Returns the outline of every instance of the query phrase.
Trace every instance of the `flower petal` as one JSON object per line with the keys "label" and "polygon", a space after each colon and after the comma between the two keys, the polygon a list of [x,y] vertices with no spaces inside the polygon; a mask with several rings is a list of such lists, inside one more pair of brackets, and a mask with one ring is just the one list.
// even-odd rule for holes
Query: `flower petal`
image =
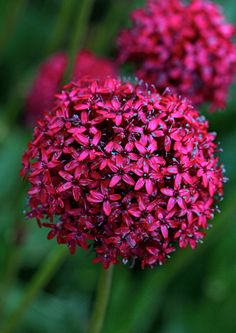
{"label": "flower petal", "polygon": [[175,205],[176,201],[176,199],[172,197],[170,197],[167,204],[167,211],[171,211]]}
{"label": "flower petal", "polygon": [[80,190],[78,186],[73,186],[72,191],[73,196],[75,200],[75,201],[79,201],[80,197]]}
{"label": "flower petal", "polygon": [[124,174],[122,178],[124,182],[128,184],[133,186],[134,184],[135,186],[135,182],[132,177],[127,174]]}
{"label": "flower petal", "polygon": [[121,179],[121,176],[117,175],[114,175],[111,180],[109,186],[109,187],[113,187],[117,185]]}
{"label": "flower petal", "polygon": [[115,117],[115,122],[116,126],[120,126],[122,122],[122,116],[123,115],[119,114]]}
{"label": "flower petal", "polygon": [[153,190],[153,184],[151,180],[150,179],[146,179],[145,182],[145,186],[146,190],[149,195],[152,194]]}
{"label": "flower petal", "polygon": [[146,148],[138,142],[135,142],[135,145],[137,149],[141,154],[145,154],[146,152]]}
{"label": "flower petal", "polygon": [[111,208],[110,203],[109,201],[104,201],[103,204],[103,210],[106,215],[109,216],[111,212]]}
{"label": "flower petal", "polygon": [[74,177],[70,174],[62,170],[58,172],[60,173],[59,174],[61,177],[69,182],[71,182],[73,178]]}
{"label": "flower petal", "polygon": [[109,197],[110,200],[113,201],[117,201],[121,199],[121,195],[119,194],[111,194]]}
{"label": "flower petal", "polygon": [[169,196],[173,196],[174,192],[174,190],[170,188],[164,188],[160,189],[161,193],[163,193],[165,195]]}
{"label": "flower petal", "polygon": [[153,119],[150,121],[148,125],[148,129],[149,131],[153,131],[157,128],[159,120],[160,119],[157,118]]}
{"label": "flower petal", "polygon": [[168,229],[166,225],[161,225],[161,232],[164,238],[167,239],[168,237]]}
{"label": "flower petal", "polygon": [[144,178],[141,178],[136,182],[134,190],[135,188],[136,191],[140,189],[144,186],[145,180],[144,182]]}
{"label": "flower petal", "polygon": [[71,182],[67,182],[63,184],[57,188],[57,190],[59,193],[64,192],[71,188],[72,187],[72,183]]}
{"label": "flower petal", "polygon": [[182,175],[180,174],[176,174],[174,183],[175,189],[179,189],[182,181]]}
{"label": "flower petal", "polygon": [[103,194],[97,191],[93,190],[91,190],[90,193],[93,198],[99,201],[96,202],[99,202],[103,201]]}

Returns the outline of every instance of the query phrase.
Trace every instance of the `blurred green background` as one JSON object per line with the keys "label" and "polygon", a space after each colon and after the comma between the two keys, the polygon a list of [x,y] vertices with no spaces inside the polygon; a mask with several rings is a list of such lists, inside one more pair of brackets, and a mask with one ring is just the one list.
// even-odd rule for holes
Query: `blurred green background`
{"label": "blurred green background", "polygon": [[[0,89],[0,332],[4,333],[1,327],[4,323],[15,319],[11,316],[30,285],[33,277],[48,255],[57,249],[56,241],[46,241],[47,230],[39,229],[34,221],[27,221],[23,212],[27,208],[26,195],[26,186],[18,176],[21,164],[21,156],[33,131],[24,125],[24,103],[25,97],[37,72],[37,66],[51,53],[61,49],[67,50],[75,28],[81,18],[80,13],[85,2],[91,2],[92,10],[88,24],[82,21],[83,36],[81,35],[79,48],[86,47],[100,55],[111,56],[115,54],[115,36],[122,27],[129,24],[128,13],[134,8],[144,4],[142,0],[18,0],[0,0],[0,70],[1,74]],[[103,333],[183,333],[236,332],[236,222],[236,95],[234,86],[231,90],[226,111],[212,114],[205,113],[211,124],[211,130],[216,131],[223,150],[221,159],[225,166],[230,180],[225,187],[225,199],[220,205],[221,212],[212,223],[214,227],[210,229],[204,243],[194,251],[187,249],[176,252],[165,266],[143,271],[123,266],[116,266],[110,302]],[[51,332],[66,333],[83,333],[87,327],[91,312],[100,266],[91,264],[92,253],[78,250],[74,256],[66,255],[52,274],[50,279],[29,304],[24,304],[22,318],[11,332],[22,333],[47,333]],[[221,4],[228,20],[236,24],[236,0],[221,0]]]}

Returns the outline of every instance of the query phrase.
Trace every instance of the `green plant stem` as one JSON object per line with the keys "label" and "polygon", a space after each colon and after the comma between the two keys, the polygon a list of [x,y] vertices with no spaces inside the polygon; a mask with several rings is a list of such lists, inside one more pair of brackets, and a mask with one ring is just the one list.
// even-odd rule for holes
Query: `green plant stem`
{"label": "green plant stem", "polygon": [[69,59],[66,71],[64,76],[63,83],[66,83],[71,77],[73,72],[76,56],[78,52],[81,48],[83,44],[85,36],[86,33],[88,28],[90,15],[93,7],[94,0],[81,0],[81,2],[79,10],[78,15],[76,18],[76,23],[74,28],[72,37],[70,43],[68,53],[68,57]]}
{"label": "green plant stem", "polygon": [[112,265],[106,270],[102,269],[99,281],[97,288],[97,293],[93,312],[90,324],[87,333],[100,333],[102,329],[103,325],[109,298],[112,280],[113,270],[113,265]]}
{"label": "green plant stem", "polygon": [[1,329],[1,333],[10,333],[15,331],[15,329],[19,324],[22,318],[30,305],[37,296],[42,288],[47,284],[55,272],[62,263],[65,257],[68,252],[68,248],[61,246],[56,248],[54,252],[52,252],[36,273],[25,292],[22,298],[18,304],[16,308],[7,320],[6,324]]}
{"label": "green plant stem", "polygon": [[69,24],[74,8],[75,8],[76,0],[61,0],[61,7],[54,26],[53,30],[48,42],[47,51],[49,54],[55,51],[62,46],[62,42],[65,37],[66,33],[66,29]]}

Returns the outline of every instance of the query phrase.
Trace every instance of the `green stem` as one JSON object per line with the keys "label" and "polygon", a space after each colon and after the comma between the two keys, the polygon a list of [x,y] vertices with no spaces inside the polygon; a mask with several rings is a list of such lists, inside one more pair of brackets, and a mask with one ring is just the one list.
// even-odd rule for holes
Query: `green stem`
{"label": "green stem", "polygon": [[113,265],[112,265],[106,270],[102,269],[97,289],[97,293],[93,312],[90,324],[87,332],[90,333],[100,333],[102,329],[103,325],[109,298],[112,280],[113,270]]}
{"label": "green stem", "polygon": [[48,44],[47,49],[47,53],[51,53],[55,51],[60,47],[61,47],[63,39],[65,38],[66,30],[66,29],[69,24],[71,16],[75,7],[76,1],[77,0],[62,0],[61,3],[61,7],[58,15],[50,38]]}
{"label": "green stem", "polygon": [[56,248],[56,250],[52,253],[49,256],[36,273],[29,285],[22,298],[18,304],[16,308],[10,316],[5,324],[0,331],[3,333],[9,333],[14,332],[19,323],[30,305],[37,296],[42,288],[44,288],[65,258],[65,257],[68,252],[67,248],[61,246]]}
{"label": "green stem", "polygon": [[63,82],[65,83],[71,78],[73,71],[76,58],[78,52],[81,48],[83,44],[88,27],[90,15],[92,10],[94,0],[81,0],[80,9],[76,18],[76,22],[73,35],[69,46],[68,55],[69,60],[68,61],[67,69],[66,69]]}

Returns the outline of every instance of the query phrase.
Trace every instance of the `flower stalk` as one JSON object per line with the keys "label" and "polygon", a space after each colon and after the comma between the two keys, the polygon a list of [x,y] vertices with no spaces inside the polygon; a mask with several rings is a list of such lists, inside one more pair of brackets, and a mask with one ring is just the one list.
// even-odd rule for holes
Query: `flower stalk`
{"label": "flower stalk", "polygon": [[101,271],[99,280],[97,288],[97,293],[93,312],[90,324],[87,333],[100,333],[102,330],[109,298],[111,288],[113,272],[114,268],[112,264],[108,269],[102,269]]}

